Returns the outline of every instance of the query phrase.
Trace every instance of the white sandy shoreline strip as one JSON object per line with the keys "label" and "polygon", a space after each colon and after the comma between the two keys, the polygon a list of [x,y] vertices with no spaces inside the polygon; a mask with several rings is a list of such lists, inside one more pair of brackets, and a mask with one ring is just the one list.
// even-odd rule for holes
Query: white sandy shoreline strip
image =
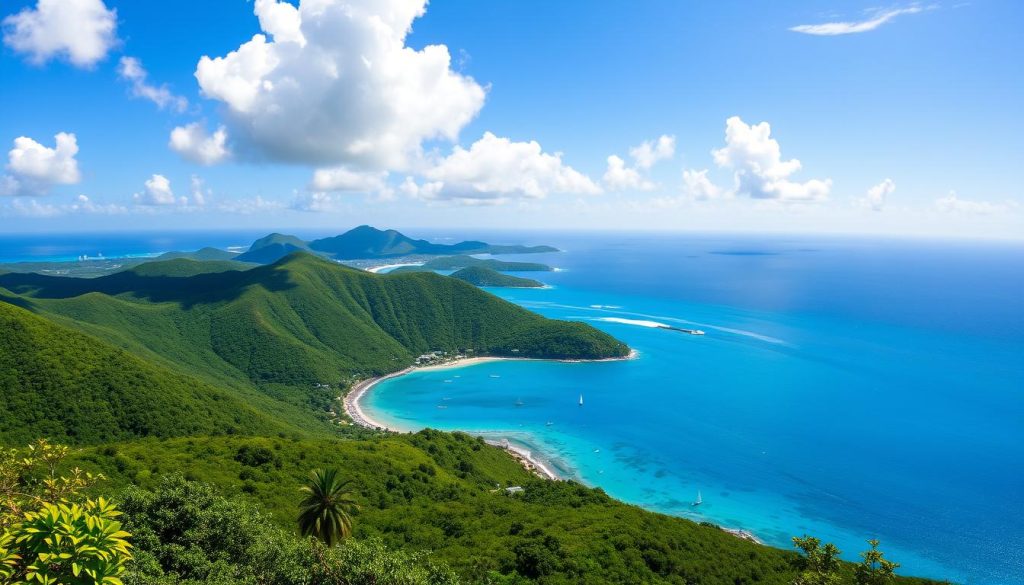
{"label": "white sandy shoreline strip", "polygon": [[538,458],[534,457],[532,451],[525,448],[513,444],[510,440],[506,439],[501,441],[490,439],[485,441],[490,445],[505,449],[529,471],[545,479],[556,481],[562,479],[554,470]]}

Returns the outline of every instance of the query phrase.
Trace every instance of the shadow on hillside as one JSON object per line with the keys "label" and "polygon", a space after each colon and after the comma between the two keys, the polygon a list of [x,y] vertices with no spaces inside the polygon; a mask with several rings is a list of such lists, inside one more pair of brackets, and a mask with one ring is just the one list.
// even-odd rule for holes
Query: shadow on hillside
{"label": "shadow on hillside", "polygon": [[[236,299],[248,288],[257,286],[273,292],[277,292],[295,288],[296,284],[290,281],[288,271],[276,269],[270,265],[245,271],[230,271],[185,277],[163,276],[145,276],[129,271],[93,279],[49,276],[32,273],[9,273],[0,275],[0,286],[18,295],[42,299],[67,299],[94,292],[114,296],[126,294],[152,302],[176,302],[186,309],[199,304],[209,304],[225,302]],[[23,299],[2,297],[3,301],[29,308],[31,303]]]}
{"label": "shadow on hillside", "polygon": [[9,294],[10,291],[0,288],[0,302],[6,303],[15,306],[34,312],[36,311],[32,302],[27,299]]}

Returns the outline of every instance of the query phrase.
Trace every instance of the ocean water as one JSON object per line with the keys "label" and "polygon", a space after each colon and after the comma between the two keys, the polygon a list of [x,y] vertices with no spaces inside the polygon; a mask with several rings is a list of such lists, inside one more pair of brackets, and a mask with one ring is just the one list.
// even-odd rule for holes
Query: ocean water
{"label": "ocean water", "polygon": [[[901,572],[973,584],[1024,583],[1024,245],[886,240],[551,234],[531,238],[565,248],[565,253],[529,257],[563,269],[540,278],[554,287],[541,290],[491,289],[496,294],[550,317],[587,321],[639,350],[639,359],[607,363],[496,362],[455,369],[418,372],[379,384],[365,401],[372,416],[402,428],[459,429],[512,439],[539,453],[564,475],[604,489],[612,496],[662,512],[749,530],[769,544],[789,548],[791,536],[808,533],[837,544],[849,560],[866,548],[865,540],[878,537],[888,556],[902,564]],[[650,327],[651,322],[705,330],[702,337]],[[691,505],[700,490],[703,505]]]}
{"label": "ocean water", "polygon": [[220,232],[200,231],[98,234],[94,233],[50,234],[0,234],[0,263],[23,262],[57,262],[74,261],[83,256],[91,258],[125,258],[154,256],[171,251],[192,251],[207,246],[244,251],[254,240],[267,234],[267,231],[224,231]]}

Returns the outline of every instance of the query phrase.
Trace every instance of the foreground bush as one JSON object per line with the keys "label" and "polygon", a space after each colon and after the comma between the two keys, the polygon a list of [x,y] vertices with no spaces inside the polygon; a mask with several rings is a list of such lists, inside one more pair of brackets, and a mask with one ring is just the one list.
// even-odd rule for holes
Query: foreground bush
{"label": "foreground bush", "polygon": [[338,547],[328,548],[315,539],[302,538],[278,527],[254,506],[239,499],[221,496],[208,484],[187,481],[177,474],[163,478],[154,492],[131,487],[122,494],[126,526],[135,535],[136,559],[130,566],[124,580],[127,585],[255,584],[394,585],[454,585],[459,581],[448,568],[432,563],[423,553],[408,553],[389,549],[378,539],[348,540]]}
{"label": "foreground bush", "polygon": [[84,473],[76,468],[67,476],[58,475],[57,469],[70,450],[66,447],[41,440],[24,449],[5,449],[0,452],[0,584],[37,583],[47,585],[120,585],[126,564],[132,557],[128,541],[129,533],[121,530],[121,524],[115,519],[121,514],[112,503],[103,498],[92,499],[82,496],[81,492],[102,477]]}

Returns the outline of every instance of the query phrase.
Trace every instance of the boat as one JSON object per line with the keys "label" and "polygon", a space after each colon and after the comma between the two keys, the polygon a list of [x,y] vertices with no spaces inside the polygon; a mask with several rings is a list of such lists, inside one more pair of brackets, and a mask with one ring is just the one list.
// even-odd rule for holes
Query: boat
{"label": "boat", "polygon": [[548,421],[547,423],[546,421],[546,426],[552,426],[554,423],[550,421]]}
{"label": "boat", "polygon": [[700,506],[702,503],[702,498],[701,493],[698,489],[697,497],[695,501],[692,504],[693,507]]}
{"label": "boat", "polygon": [[581,393],[579,397],[579,401],[578,403],[581,408],[584,404],[583,394]]}
{"label": "boat", "polygon": [[519,407],[523,406],[525,404],[521,399],[517,399],[517,400],[515,403],[516,406]]}

